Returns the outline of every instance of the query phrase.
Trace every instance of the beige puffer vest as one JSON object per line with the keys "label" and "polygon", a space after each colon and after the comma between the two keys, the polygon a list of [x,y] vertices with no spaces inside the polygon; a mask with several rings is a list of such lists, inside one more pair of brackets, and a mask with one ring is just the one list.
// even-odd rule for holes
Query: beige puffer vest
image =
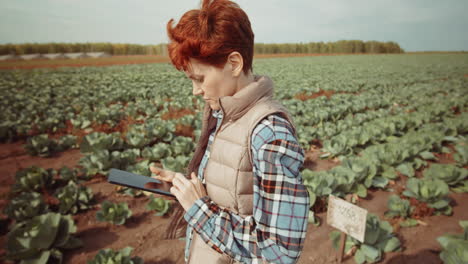
{"label": "beige puffer vest", "polygon": [[[215,137],[210,150],[210,157],[206,166],[204,174],[207,194],[216,204],[223,208],[228,208],[233,212],[244,217],[253,214],[253,169],[251,153],[251,136],[254,129],[261,120],[270,114],[279,113],[290,122],[295,132],[293,121],[286,108],[272,99],[273,91],[273,82],[266,76],[255,76],[255,81],[242,89],[233,96],[220,98],[220,104],[224,116],[221,125],[215,133]],[[188,263],[192,264],[205,263],[236,263],[228,255],[219,253],[206,244],[194,230]],[[206,128],[211,116],[211,110],[207,109],[205,104],[203,128]],[[192,163],[188,170],[197,171],[199,164],[194,168]],[[202,151],[198,150],[198,155],[203,154],[206,147]],[[192,161],[198,158],[196,151]],[[197,149],[202,147],[200,141]]]}

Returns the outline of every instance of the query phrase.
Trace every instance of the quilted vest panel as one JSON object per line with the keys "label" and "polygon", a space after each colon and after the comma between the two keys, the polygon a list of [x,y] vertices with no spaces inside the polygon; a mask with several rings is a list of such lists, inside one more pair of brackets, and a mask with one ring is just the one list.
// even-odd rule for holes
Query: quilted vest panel
{"label": "quilted vest panel", "polygon": [[[207,193],[211,200],[221,207],[226,208],[243,217],[253,214],[253,164],[251,154],[251,138],[253,131],[258,123],[267,116],[274,113],[279,113],[291,123],[295,135],[295,128],[289,113],[285,107],[276,101],[269,98],[264,98],[258,102],[245,114],[237,120],[224,120],[219,128],[215,133],[215,137],[210,150],[210,157],[206,166],[204,174]],[[198,263],[236,263],[228,256],[220,253],[208,246],[198,234],[194,232],[190,250],[189,263],[193,264]]]}

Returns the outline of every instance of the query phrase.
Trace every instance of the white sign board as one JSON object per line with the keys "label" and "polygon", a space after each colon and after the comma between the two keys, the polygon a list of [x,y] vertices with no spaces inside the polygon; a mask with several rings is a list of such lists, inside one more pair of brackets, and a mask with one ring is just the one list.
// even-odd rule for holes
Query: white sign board
{"label": "white sign board", "polygon": [[364,241],[365,232],[366,224],[367,210],[366,210],[344,200],[338,198],[332,195],[329,195],[328,206],[327,219],[327,223],[333,227],[345,233],[362,242]]}

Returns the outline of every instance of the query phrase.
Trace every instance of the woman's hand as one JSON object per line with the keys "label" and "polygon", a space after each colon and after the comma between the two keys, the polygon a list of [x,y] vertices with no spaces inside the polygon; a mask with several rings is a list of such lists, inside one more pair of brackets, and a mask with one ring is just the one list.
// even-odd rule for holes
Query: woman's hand
{"label": "woman's hand", "polygon": [[[203,197],[207,195],[206,189],[203,184],[193,171],[190,180],[186,178],[183,174],[174,172],[169,170],[165,170],[161,168],[150,166],[150,171],[158,175],[151,177],[168,182],[172,182],[173,186],[170,188],[170,192],[175,195],[177,199],[184,209],[186,211],[194,204],[196,200]],[[151,186],[148,187],[151,188]]]}
{"label": "woman's hand", "polygon": [[172,179],[173,187],[170,188],[170,192],[175,195],[177,199],[180,203],[186,212],[195,202],[195,201],[207,195],[206,189],[203,184],[193,171],[191,174],[191,180],[187,179],[184,175],[176,172],[174,178]]}

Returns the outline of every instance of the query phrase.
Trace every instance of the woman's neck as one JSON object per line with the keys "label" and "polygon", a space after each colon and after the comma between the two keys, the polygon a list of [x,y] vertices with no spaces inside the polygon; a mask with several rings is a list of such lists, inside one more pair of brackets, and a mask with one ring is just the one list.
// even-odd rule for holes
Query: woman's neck
{"label": "woman's neck", "polygon": [[246,75],[243,73],[241,73],[237,82],[237,88],[235,92],[236,93],[240,90],[245,87],[251,83],[255,81],[254,76],[252,72],[253,71],[249,71],[247,75]]}

